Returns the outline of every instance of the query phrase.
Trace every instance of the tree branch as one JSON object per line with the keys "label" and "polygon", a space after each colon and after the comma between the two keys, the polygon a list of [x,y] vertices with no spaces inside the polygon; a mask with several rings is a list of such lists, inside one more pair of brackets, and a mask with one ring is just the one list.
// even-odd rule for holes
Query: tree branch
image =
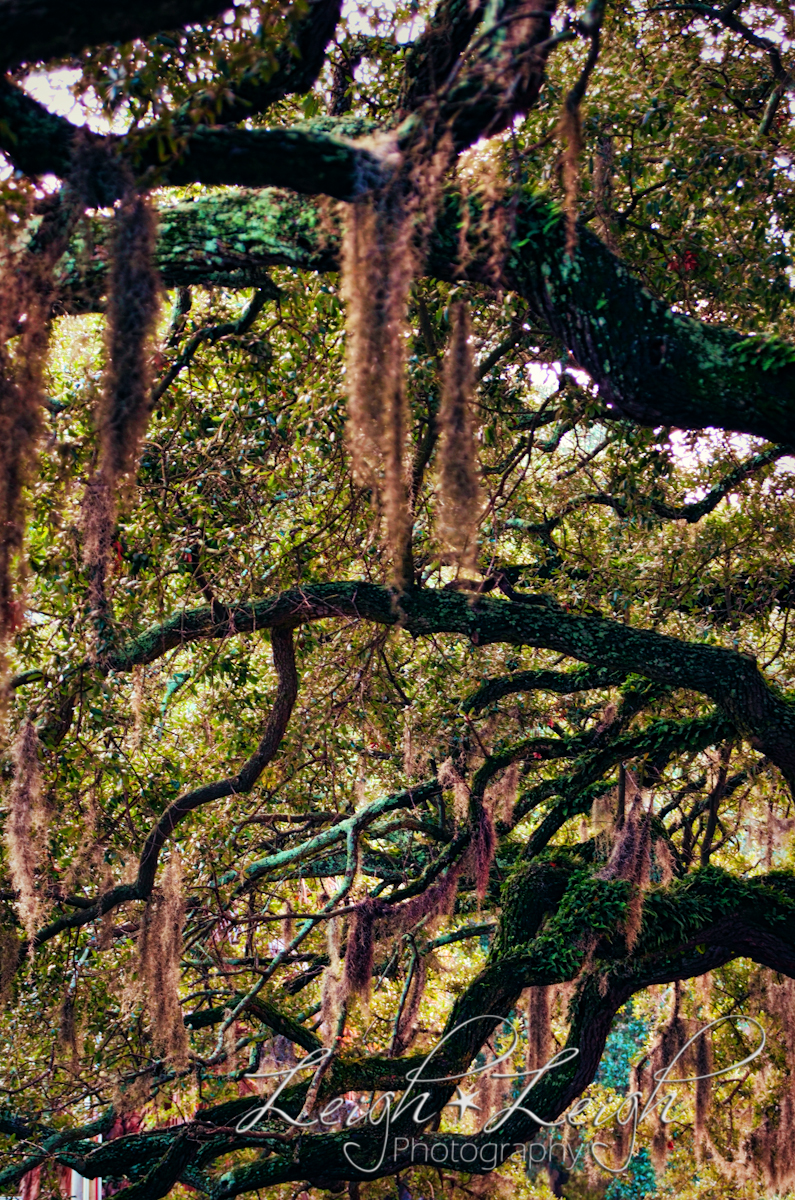
{"label": "tree branch", "polygon": [[592,504],[610,507],[621,517],[626,517],[631,510],[649,508],[655,515],[667,520],[683,520],[689,523],[695,523],[710,512],[744,480],[756,474],[772,463],[792,453],[792,447],[779,445],[769,447],[731,470],[698,501],[679,505],[672,505],[655,499],[637,498],[631,504],[625,499],[605,493],[593,493],[574,498],[556,515],[560,518],[572,512]]}
{"label": "tree branch", "polygon": [[614,687],[623,683],[626,677],[625,672],[608,670],[600,666],[569,672],[560,672],[545,670],[517,672],[511,676],[489,680],[463,701],[461,709],[465,712],[477,712],[507,695],[533,690],[554,692],[560,694],[572,694],[576,692]]}
{"label": "tree branch", "polygon": [[402,112],[413,111],[423,101],[429,98],[448,76],[458,58],[465,50],[482,19],[486,6],[483,0],[441,0],[434,11],[425,30],[407,50],[399,106]]}
{"label": "tree branch", "polygon": [[383,163],[377,154],[344,139],[349,123],[339,122],[341,138],[328,131],[329,120],[286,128],[256,129],[201,125],[169,134],[174,146],[170,159],[162,162],[162,129],[136,131],[129,138],[91,134],[52,112],[7,80],[0,82],[0,148],[20,171],[35,178],[51,172],[65,179],[78,177],[88,207],[109,207],[128,190],[130,173],[124,158],[131,158],[137,175],[155,185],[201,183],[209,186],[284,187],[300,193],[323,194],[350,201],[383,181]]}
{"label": "tree branch", "polygon": [[[787,343],[742,334],[676,313],[652,297],[589,230],[581,228],[573,260],[565,254],[565,222],[548,199],[525,194],[518,198],[514,239],[502,283],[525,298],[533,316],[567,347],[574,360],[591,375],[611,413],[642,424],[697,429],[713,426],[749,433],[791,447],[795,402],[795,348]],[[165,285],[258,286],[270,266],[287,265],[322,271],[338,268],[339,243],[311,200],[265,191],[204,198],[162,212],[158,262]],[[63,264],[60,296],[65,309],[77,311],[99,306],[103,292],[106,249],[102,222],[94,223],[95,256],[87,263],[77,253]],[[450,282],[461,276],[459,241],[461,198],[452,190],[445,195],[430,247],[425,273]],[[483,247],[492,244],[481,227],[483,216],[477,199],[471,198],[472,257],[465,272],[469,279],[494,285]],[[365,152],[347,147],[337,165],[338,179],[360,180],[354,157]],[[338,150],[326,146],[332,159]]]}
{"label": "tree branch", "polygon": [[499,643],[542,647],[616,672],[641,673],[647,678],[674,688],[685,688],[708,696],[721,706],[735,727],[780,768],[791,784],[795,781],[795,705],[769,686],[754,660],[736,651],[690,642],[598,617],[572,615],[550,597],[520,604],[483,597],[476,604],[448,590],[413,589],[404,594],[398,609],[390,590],[366,583],[313,584],[250,604],[228,608],[228,621],[218,620],[209,607],[187,610],[144,633],[108,656],[107,669],[124,671],[139,663],[152,662],[177,645],[282,625],[293,626],[328,618],[352,617],[388,626],[398,624],[415,637],[445,632],[465,636],[475,645]]}
{"label": "tree branch", "polygon": [[[644,930],[637,953],[627,956],[621,940],[610,937],[632,894],[625,880],[599,880],[563,851],[553,861],[529,864],[516,872],[506,892],[503,918],[487,965],[454,1006],[447,1023],[444,1053],[434,1060],[434,1075],[451,1077],[464,1073],[494,1028],[508,1015],[525,987],[571,980],[580,972],[590,934],[597,939],[594,968],[583,978],[566,1044],[577,1049],[577,1057],[548,1075],[533,1089],[532,1109],[548,1121],[555,1121],[594,1079],[616,1011],[632,994],[655,984],[697,976],[742,955],[795,977],[795,944],[791,936],[795,894],[795,878],[781,874],[741,881],[710,867],[666,888],[653,888],[646,896],[643,913]],[[333,1178],[357,1178],[343,1147],[352,1137],[348,1131],[338,1135],[313,1134],[302,1140],[299,1159],[281,1152],[229,1171],[215,1182],[214,1197],[229,1197],[292,1179],[308,1178],[319,1185]],[[507,1152],[536,1135],[538,1123],[524,1111],[517,1111],[499,1130]],[[356,1132],[358,1161],[365,1167],[378,1162],[383,1134],[360,1126]],[[410,1165],[409,1155],[393,1154],[396,1142],[391,1138],[383,1163],[368,1178],[383,1176]],[[423,1133],[424,1144],[478,1144],[494,1134],[462,1135]],[[455,1083],[430,1084],[424,1112],[436,1113],[449,1098]],[[393,1065],[398,1078],[407,1060],[395,1060]],[[472,1170],[491,1170],[474,1159]],[[389,1132],[404,1132],[398,1121]],[[471,1016],[483,1016],[482,1020],[465,1024]],[[583,910],[591,914],[584,924]]]}
{"label": "tree branch", "polygon": [[200,24],[218,17],[228,6],[228,0],[138,0],[134,5],[116,0],[100,5],[87,0],[3,0],[0,11],[0,70],[7,71],[20,65],[75,54],[88,47],[110,42],[124,42],[192,24]]}
{"label": "tree branch", "polygon": [[275,71],[268,71],[267,81],[262,81],[260,65],[252,72],[234,80],[220,107],[214,114],[214,125],[238,123],[255,113],[260,113],[290,94],[303,94],[311,90],[322,70],[328,47],[340,18],[341,0],[308,0],[306,7],[296,6],[296,10],[303,15],[292,23],[289,40],[276,52],[278,65]]}
{"label": "tree branch", "polygon": [[225,337],[238,337],[249,331],[267,300],[278,298],[279,291],[272,283],[269,287],[259,288],[239,318],[235,321],[226,322],[200,329],[192,335],[171,365],[152,388],[150,404],[153,408],[181,372],[192,360],[199,347],[205,342],[213,344]]}
{"label": "tree branch", "polygon": [[[182,796],[168,807],[148,836],[140,858],[136,883],[119,885],[99,897],[90,907],[57,919],[39,931],[32,942],[35,949],[66,929],[79,928],[131,900],[146,899],[151,895],[161,849],[179,823],[196,808],[224,797],[250,791],[266,766],[274,756],[285,733],[297,694],[297,678],[291,628],[273,628],[271,636],[274,663],[278,680],[277,693],[261,740],[256,750],[236,775],[196,789]],[[21,962],[29,947],[24,944],[19,954]],[[223,619],[220,606],[215,605],[212,610]]]}

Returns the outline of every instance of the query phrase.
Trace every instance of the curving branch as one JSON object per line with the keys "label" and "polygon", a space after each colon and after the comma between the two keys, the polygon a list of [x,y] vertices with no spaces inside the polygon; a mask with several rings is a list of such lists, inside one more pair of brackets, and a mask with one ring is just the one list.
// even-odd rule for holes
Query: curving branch
{"label": "curving branch", "polygon": [[241,633],[332,618],[356,618],[387,626],[397,625],[415,637],[449,632],[467,637],[475,646],[496,643],[542,647],[615,672],[638,673],[665,686],[693,690],[716,701],[739,732],[777,765],[792,786],[795,781],[795,705],[769,685],[754,659],[736,651],[688,641],[594,616],[580,616],[569,612],[550,597],[538,597],[535,602],[512,603],[483,596],[474,605],[469,598],[444,589],[438,591],[416,588],[404,593],[397,608],[391,590],[368,583],[312,584],[252,603],[220,610],[207,607],[184,611],[145,632],[108,656],[107,669],[121,671],[156,660],[173,647],[199,640],[226,638],[233,632]]}
{"label": "curving branch", "polygon": [[[441,787],[435,779],[375,801],[320,833],[308,842],[278,852],[258,861],[246,868],[244,873],[247,885],[278,871],[298,860],[312,855],[350,837],[357,837],[361,831],[380,817],[401,808],[412,807],[441,793]],[[441,859],[433,868],[437,873],[445,863],[446,859]],[[230,872],[224,881],[230,881],[238,876],[238,872]],[[456,842],[451,848],[454,853],[461,848]],[[397,893],[393,899],[401,899],[404,893]]]}
{"label": "curving branch", "polygon": [[621,685],[626,679],[626,672],[611,670],[597,666],[568,672],[558,672],[550,670],[532,670],[517,672],[510,676],[486,681],[477,690],[464,700],[461,707],[463,712],[478,712],[508,695],[529,691],[547,691],[560,694],[572,694],[582,691],[610,688]]}
{"label": "curving branch", "polygon": [[[191,791],[170,805],[146,840],[136,883],[119,885],[87,907],[57,919],[39,933],[35,944],[42,944],[64,930],[82,926],[127,901],[147,897],[151,892],[160,850],[177,825],[196,808],[220,798],[249,790],[277,749],[289,719],[297,689],[291,629],[303,623],[331,618],[357,618],[388,626],[398,624],[415,637],[448,631],[467,636],[475,645],[493,642],[542,646],[594,664],[615,677],[639,672],[666,688],[684,687],[714,698],[721,712],[679,725],[664,720],[624,739],[613,736],[623,728],[621,719],[602,746],[598,732],[584,739],[533,739],[519,748],[521,756],[562,757],[586,750],[587,757],[568,778],[544,782],[520,799],[515,816],[518,821],[539,803],[558,795],[561,799],[531,838],[527,853],[536,854],[568,819],[589,807],[606,771],[625,758],[644,754],[664,762],[675,749],[702,749],[740,731],[778,766],[792,787],[795,776],[795,706],[769,687],[754,661],[734,651],[691,643],[595,617],[576,617],[542,596],[534,603],[513,603],[483,597],[474,606],[466,596],[418,589],[405,593],[398,609],[392,591],[372,584],[309,585],[248,605],[228,608],[217,604],[184,612],[137,637],[108,658],[104,669],[122,671],[153,661],[180,644],[271,628],[280,690],[258,750],[237,775]],[[318,854],[360,831],[382,814],[429,799],[440,790],[435,780],[374,803],[298,845],[277,852],[245,869],[245,887],[298,861]],[[421,891],[461,849],[458,838],[420,880],[392,900]],[[627,718],[646,702],[642,688],[625,699]],[[485,768],[484,785],[502,762],[496,757]],[[516,749],[508,752],[507,763],[516,757]],[[224,881],[239,878],[235,870]]]}
{"label": "curving branch", "polygon": [[[473,800],[481,801],[487,787],[494,776],[514,762],[523,761],[527,772],[536,762],[568,758],[577,760],[576,772],[581,786],[589,774],[593,783],[607,769],[623,759],[636,757],[639,753],[645,756],[659,752],[661,739],[667,744],[671,722],[655,722],[630,738],[622,738],[631,720],[668,690],[643,680],[640,686],[627,686],[623,691],[620,704],[593,728],[576,735],[568,736],[560,729],[557,737],[532,737],[507,746],[488,757],[472,778],[471,793]],[[555,795],[558,786],[566,792],[570,790],[570,781],[543,781],[539,800]],[[521,820],[529,811],[526,796],[519,799],[514,812],[514,820]],[[678,733],[689,728],[690,722],[676,728]]]}
{"label": "curving branch", "polygon": [[[528,113],[535,105],[543,83],[547,57],[560,40],[570,40],[574,33],[552,36],[551,22],[557,8],[557,0],[503,0],[499,4],[487,7],[488,17],[480,34],[458,57],[444,82],[423,106],[405,120],[396,132],[399,144],[407,146],[426,137],[424,126],[435,124],[439,135],[449,134],[455,152],[459,153],[484,136],[491,136],[506,129],[517,115]],[[425,45],[435,45],[432,39]]]}
{"label": "curving branch", "polygon": [[[131,169],[153,183],[288,187],[295,191],[352,200],[387,181],[380,157],[364,146],[345,144],[330,133],[328,119],[313,128],[242,129],[231,126],[264,109],[289,92],[306,90],[316,81],[340,13],[340,0],[312,0],[308,15],[297,23],[293,41],[280,48],[278,71],[264,84],[256,73],[233,81],[212,126],[196,124],[180,113],[173,114],[171,126],[146,128],[124,137],[92,136],[51,112],[6,79],[0,87],[0,147],[20,171],[35,177],[50,172],[67,179],[78,175],[88,205],[108,206],[123,194]],[[447,135],[458,153],[483,135],[499,132],[519,113],[529,111],[539,95],[547,57],[556,40],[549,35],[557,0],[506,0],[496,11],[467,63],[460,57],[480,16],[477,10],[463,18],[466,5],[460,5],[440,41],[441,26],[434,23],[417,52],[423,62],[455,67],[445,87],[426,102],[421,113],[411,114],[392,131],[390,153],[431,146]],[[170,159],[163,161],[164,134],[170,147]]]}
{"label": "curving branch", "polygon": [[256,69],[235,80],[214,114],[214,124],[221,125],[241,122],[255,113],[260,113],[290,94],[303,94],[311,90],[320,75],[326,59],[326,53],[340,18],[342,0],[309,0],[305,5],[296,4],[288,17],[290,28],[289,38],[276,52],[277,68],[266,71],[267,79],[262,78],[262,71]]}
{"label": "curving branch", "polygon": [[[339,122],[339,137],[333,132],[338,126],[328,120],[285,128],[259,129],[199,125],[194,128],[166,130],[155,128],[124,137],[94,135],[53,113],[6,79],[0,82],[0,148],[21,172],[34,178],[51,172],[65,179],[78,178],[87,207],[109,207],[129,189],[130,170],[124,156],[131,157],[137,177],[152,185],[201,183],[210,186],[284,187],[300,193],[327,195],[351,201],[384,181],[383,165],[379,155],[346,139],[349,123]],[[162,140],[165,133],[174,146],[171,158],[162,162]]]}
{"label": "curving branch", "polygon": [[[264,84],[257,74],[233,80],[212,125],[196,124],[178,111],[167,124],[133,131],[127,137],[92,135],[54,114],[6,79],[0,86],[0,147],[21,172],[36,177],[50,172],[66,180],[78,177],[87,206],[109,206],[125,192],[131,172],[151,185],[201,183],[214,186],[283,187],[306,194],[323,194],[350,201],[388,181],[386,162],[368,146],[345,143],[340,138],[374,132],[387,133],[384,160],[416,152],[425,158],[446,138],[453,153],[459,153],[479,138],[505,129],[518,113],[527,113],[536,102],[543,80],[547,57],[560,38],[549,36],[557,0],[506,0],[493,11],[482,35],[471,45],[468,59],[461,56],[480,17],[478,7],[464,17],[467,5],[457,4],[449,24],[433,24],[415,52],[431,71],[452,67],[444,86],[402,120],[398,112],[393,130],[373,130],[359,121],[325,119],[310,125],[266,130],[233,128],[234,124],[264,109],[290,91],[306,90],[316,79],[339,16],[339,0],[312,0],[308,15],[297,23],[295,42],[280,49],[277,73]],[[410,108],[419,97],[405,97]],[[163,162],[164,140],[170,156]]]}
{"label": "curving branch", "polygon": [[673,505],[651,498],[637,498],[630,503],[626,499],[602,492],[588,494],[574,498],[555,516],[560,519],[572,512],[591,505],[599,505],[612,508],[622,519],[634,511],[650,511],[660,518],[668,520],[682,520],[692,524],[714,510],[722,500],[733,492],[740,483],[763,470],[767,466],[792,453],[792,447],[779,445],[769,447],[733,468],[698,501],[677,505]]}
{"label": "curving branch", "polygon": [[[33,941],[34,948],[45,943],[66,929],[77,928],[93,921],[128,901],[146,899],[151,895],[161,850],[175,829],[188,815],[199,807],[225,797],[250,791],[265,768],[275,755],[284,736],[297,695],[298,682],[296,672],[292,630],[288,628],[274,627],[271,634],[273,658],[278,680],[277,692],[264,732],[257,749],[237,774],[193,790],[169,805],[146,840],[140,859],[135,883],[119,885],[99,897],[88,907],[58,918],[38,932]],[[20,958],[24,956],[28,947],[23,945]]]}
{"label": "curving branch", "polygon": [[266,766],[274,757],[286,731],[297,695],[298,685],[292,631],[276,626],[271,633],[273,659],[278,681],[277,695],[267,721],[265,731],[257,749],[236,775],[195,790],[179,798],[168,807],[147,839],[140,859],[137,886],[142,895],[148,895],[153,885],[160,851],[175,829],[187,815],[199,807],[230,795],[245,794],[251,790]]}
{"label": "curving branch", "polygon": [[75,54],[88,47],[110,42],[124,42],[192,24],[200,24],[216,18],[229,6],[227,0],[140,0],[134,5],[114,0],[99,6],[89,0],[3,0],[0,11],[0,70],[7,71],[24,63],[32,63]]}
{"label": "curving branch", "polygon": [[[236,776],[196,789],[177,800],[169,807],[149,835],[140,859],[138,875],[135,883],[119,885],[93,900],[81,900],[78,911],[58,918],[38,932],[34,940],[36,947],[52,939],[65,930],[82,927],[127,902],[148,898],[152,890],[160,850],[178,823],[198,807],[220,798],[250,790],[267,762],[261,752],[266,743],[274,744],[279,722],[289,720],[290,692],[285,688],[280,704],[278,696],[259,749]],[[362,830],[382,816],[401,808],[411,808],[440,794],[441,788],[435,779],[401,792],[380,798],[346,819],[339,821],[310,840],[277,852],[252,864],[245,871],[229,870],[220,881],[223,885],[239,881],[237,896],[244,893],[264,877],[290,878],[290,867],[337,843],[357,840]],[[469,838],[467,833],[451,842],[443,853],[422,874],[419,879],[393,894],[389,903],[398,902],[421,891],[466,848]],[[337,858],[329,867],[328,874],[339,875],[344,864]],[[322,876],[327,870],[327,864],[321,863],[317,868]],[[20,962],[28,950],[24,943],[20,952]],[[311,870],[304,870],[298,877],[311,877]],[[254,773],[259,762],[263,762],[258,773]]]}
{"label": "curving branch", "polygon": [[[6,0],[0,9],[0,43],[6,47],[0,55],[0,67],[5,70],[20,64],[76,52],[90,45],[131,40],[162,30],[198,23],[218,16],[228,5],[212,0],[147,0],[131,8],[113,3],[100,9],[82,0],[54,4],[49,0],[34,5],[30,0]],[[341,0],[310,0],[287,14],[290,35],[276,53],[276,64],[270,63],[264,73],[261,62],[234,80],[232,87],[226,87],[212,113],[214,125],[236,124],[282,100],[286,95],[306,92],[315,84],[324,64],[326,51],[340,17]],[[82,184],[110,204],[115,197],[108,190],[108,173],[96,152],[100,146],[106,154],[114,155],[127,144],[120,138],[87,137],[64,119],[57,117],[6,80],[0,87],[0,106],[5,124],[0,144],[22,171],[36,175],[52,171],[68,179],[78,158]],[[234,166],[235,155],[266,151],[269,144],[249,139],[235,144],[219,139],[197,143],[205,160],[215,153],[228,156]],[[187,112],[177,112],[173,119],[178,138],[196,136],[195,121]],[[138,168],[157,168],[158,153],[155,147],[142,155],[133,143],[129,148]],[[209,163],[195,162],[194,169],[211,171]],[[87,146],[93,146],[94,154],[87,154]]]}

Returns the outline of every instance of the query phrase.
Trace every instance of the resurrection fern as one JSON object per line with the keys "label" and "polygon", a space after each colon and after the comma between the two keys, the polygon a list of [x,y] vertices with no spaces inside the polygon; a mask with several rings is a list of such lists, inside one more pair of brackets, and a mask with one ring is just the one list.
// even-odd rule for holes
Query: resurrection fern
{"label": "resurrection fern", "polygon": [[[773,58],[743,39],[727,5],[701,22],[663,6],[472,0],[352,9],[335,0],[279,4],[212,11],[214,0],[182,1],[134,16],[137,32],[98,7],[96,43],[51,4],[52,21],[0,86],[0,147],[11,166],[0,182],[0,535],[0,692],[17,745],[4,755],[0,999],[14,995],[4,1018],[0,1192],[33,1200],[73,1191],[66,1170],[134,1200],[198,1191],[208,1197],[359,1195],[629,1197],[787,1194],[795,1185],[795,985],[764,970],[795,971],[795,701],[791,633],[795,568],[789,563],[795,358],[784,210],[791,192],[786,128],[757,129],[777,87],[785,119],[787,70],[760,92]],[[112,130],[79,132],[33,97],[25,64],[82,63],[73,91],[118,113]],[[676,1061],[676,1076],[709,1075],[714,1060],[724,1075],[677,1089],[673,1131],[653,1109],[639,1131],[613,1119]],[[580,107],[605,11],[612,43],[590,114]],[[177,293],[165,342],[168,364],[152,384],[161,285]],[[346,67],[337,117],[320,116],[335,60]],[[744,1055],[753,1011],[768,1033],[765,1059]],[[678,1051],[717,1013],[730,1019],[683,1060]],[[594,1149],[622,1178],[578,1174]],[[567,1053],[523,1101],[525,1086],[565,1044]],[[481,1110],[452,1119],[456,1084]],[[588,162],[593,184],[577,226],[578,189]],[[727,71],[701,60],[718,37]],[[24,568],[23,502],[30,514],[30,568]],[[691,76],[704,94],[693,108],[680,81]],[[784,340],[741,333],[770,322]],[[691,982],[710,967],[715,994]],[[723,75],[748,103],[730,104]]]}

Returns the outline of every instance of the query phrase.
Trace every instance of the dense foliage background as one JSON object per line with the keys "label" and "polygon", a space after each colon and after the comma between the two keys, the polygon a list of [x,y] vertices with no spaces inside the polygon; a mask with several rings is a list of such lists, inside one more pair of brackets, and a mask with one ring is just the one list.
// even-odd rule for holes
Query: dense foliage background
{"label": "dense foliage background", "polygon": [[[503,108],[464,137],[456,131],[494,80],[464,94],[471,63],[531,10],[446,4],[346,5],[311,71],[304,33],[322,9],[303,0],[191,13],[140,29],[105,29],[9,59],[0,141],[9,157],[2,185],[8,292],[49,204],[71,186],[55,131],[46,146],[15,107],[20,89],[54,112],[73,96],[70,120],[115,136],[161,217],[156,261],[167,289],[151,343],[151,412],[134,471],[120,475],[99,603],[86,497],[99,462],[109,366],[103,282],[115,196],[82,203],[54,270],[38,463],[27,475],[25,551],[15,552],[19,606],[6,640],[5,857],[2,869],[2,1190],[54,1194],[71,1168],[130,1195],[396,1196],[738,1197],[785,1194],[795,1180],[793,777],[794,453],[792,218],[792,11],[788,4],[621,5],[557,15],[544,43],[539,93],[505,117],[506,62],[494,66]],[[252,143],[240,179],[208,177],[200,138],[300,127],[309,138],[361,138],[367,154],[411,107],[430,29],[444,28],[462,92],[434,145],[454,140],[437,184],[418,173],[409,183],[440,224],[411,274],[403,339],[408,422],[403,458],[413,485],[410,576],[399,589],[377,492],[352,474],[345,412],[352,363],[337,248],[349,211],[338,185],[266,177],[311,150]],[[405,1087],[406,1071],[464,1016],[496,1013],[451,1059],[481,1112],[446,1107],[428,1136],[472,1135],[520,1086],[481,1069],[516,1040],[509,1062],[517,1073],[595,1033],[586,1125],[562,1136],[617,1165],[630,1151],[626,1126],[595,1127],[597,1108],[640,1088],[707,1022],[732,1015],[686,1055],[687,1075],[733,1067],[767,1034],[765,1052],[707,1085],[679,1085],[672,1123],[643,1120],[627,1173],[610,1176],[585,1152],[573,1170],[512,1164],[487,1174],[387,1162],[371,1181],[344,1170],[340,1126],[295,1138],[279,1120],[246,1138],[234,1126],[271,1084],[248,1075],[288,1069],[317,1045],[334,1050],[309,1105],[344,1095],[351,1108]],[[693,421],[678,417],[699,380],[680,376],[675,414],[609,395],[604,378],[650,337],[614,304],[605,264],[671,308],[726,392],[693,400]],[[470,406],[480,479],[474,564],[452,554],[440,521],[446,466],[437,417],[464,310],[477,382]],[[148,835],[182,798],[221,780],[225,786],[189,804],[167,829],[148,893],[140,887]],[[598,345],[602,379],[576,349],[588,291],[611,349]],[[357,989],[351,962],[369,912],[377,915],[372,982]],[[284,703],[283,735],[245,787],[239,772]],[[4,363],[9,374],[25,372],[25,317],[16,311]],[[559,120],[580,80],[586,84],[575,168],[572,128]],[[308,75],[265,104],[249,97],[304,64]],[[566,1107],[548,1078],[530,1106],[553,1119]],[[551,287],[547,311],[525,279],[531,252]],[[298,696],[291,689],[276,637],[294,640]],[[744,335],[722,359],[710,332],[721,326]],[[750,394],[757,380],[779,398],[775,419]],[[289,1112],[300,1112],[313,1072],[303,1073]],[[584,263],[579,293],[566,291],[575,262]],[[422,165],[428,149],[418,140],[402,152]],[[453,234],[441,229],[454,195]]]}

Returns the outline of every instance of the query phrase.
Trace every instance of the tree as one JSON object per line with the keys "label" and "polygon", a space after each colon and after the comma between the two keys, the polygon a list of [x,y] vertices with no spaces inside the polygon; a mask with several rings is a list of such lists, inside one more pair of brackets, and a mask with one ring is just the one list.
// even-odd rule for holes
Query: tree
{"label": "tree", "polygon": [[[126,7],[19,3],[0,11],[6,74],[0,91],[4,243],[0,601],[8,688],[0,989],[5,1060],[2,1189],[53,1187],[68,1167],[134,1200],[173,1193],[297,1195],[296,1188],[410,1196],[429,1186],[499,1192],[495,1168],[586,1094],[605,1100],[678,1060],[702,1080],[671,1126],[657,1118],[606,1156],[594,1108],[566,1127],[630,1175],[592,1179],[590,1195],[648,1194],[664,1171],[684,1195],[773,1193],[793,1182],[792,1019],[795,881],[789,848],[795,741],[791,648],[795,351],[790,256],[793,151],[790,118],[792,13],[785,4],[589,6],[577,15],[546,0],[350,9],[330,0],[224,6],[177,0]],[[524,1085],[501,1076],[534,1069],[559,1054],[498,1133],[467,1133],[466,1104],[508,1113]],[[55,110],[65,79],[92,122],[78,126]],[[554,1194],[585,1195],[583,1180],[546,1160]],[[503,1175],[520,1194],[542,1194],[514,1160]],[[438,1043],[421,1107],[415,1072]],[[770,1038],[765,1060],[752,1058],[759,1028]]]}

